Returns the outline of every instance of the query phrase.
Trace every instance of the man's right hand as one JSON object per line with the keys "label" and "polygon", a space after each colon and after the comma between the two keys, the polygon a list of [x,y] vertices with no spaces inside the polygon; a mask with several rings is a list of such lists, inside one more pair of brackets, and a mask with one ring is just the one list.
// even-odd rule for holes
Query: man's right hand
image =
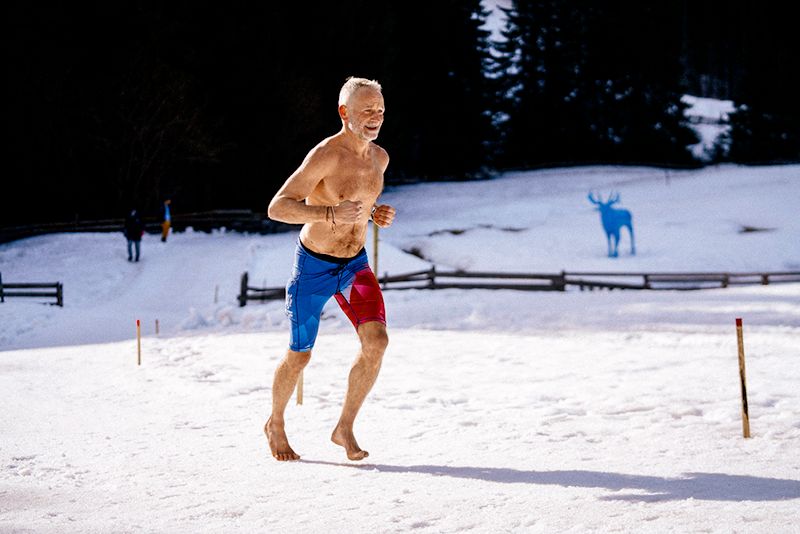
{"label": "man's right hand", "polygon": [[363,203],[359,201],[354,202],[346,200],[334,207],[334,214],[335,222],[338,223],[354,224],[363,216]]}

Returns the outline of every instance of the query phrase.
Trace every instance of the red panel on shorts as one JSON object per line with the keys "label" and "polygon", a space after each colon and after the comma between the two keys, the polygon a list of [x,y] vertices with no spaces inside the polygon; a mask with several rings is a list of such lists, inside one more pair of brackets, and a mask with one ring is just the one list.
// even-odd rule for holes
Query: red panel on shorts
{"label": "red panel on shorts", "polygon": [[351,286],[335,294],[336,299],[342,309],[356,328],[361,324],[371,321],[375,321],[386,324],[384,303],[380,286],[371,269],[367,267],[357,273]]}

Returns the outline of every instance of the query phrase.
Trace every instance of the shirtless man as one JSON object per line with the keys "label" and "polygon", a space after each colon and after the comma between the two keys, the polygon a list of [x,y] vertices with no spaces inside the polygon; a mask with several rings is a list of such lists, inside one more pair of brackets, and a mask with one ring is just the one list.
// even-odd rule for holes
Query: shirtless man
{"label": "shirtless man", "polygon": [[318,330],[321,311],[327,301],[333,296],[355,327],[361,343],[361,349],[350,371],[347,391],[340,419],[330,439],[344,448],[349,460],[361,460],[369,455],[359,447],[353,433],[354,420],[365,398],[376,380],[388,341],[383,300],[379,284],[369,266],[364,248],[369,219],[382,229],[391,226],[395,215],[394,207],[375,204],[383,188],[383,175],[390,161],[387,152],[373,142],[377,137],[384,119],[384,102],[380,86],[376,81],[350,77],[340,90],[338,111],[342,122],[342,129],[313,148],[300,166],[288,179],[269,204],[268,214],[271,219],[292,224],[304,224],[298,241],[292,277],[287,285],[286,310],[291,322],[290,348],[274,374],[272,413],[264,428],[272,454],[279,461],[296,460],[300,458],[289,445],[285,431],[284,412],[301,372],[309,361]]}

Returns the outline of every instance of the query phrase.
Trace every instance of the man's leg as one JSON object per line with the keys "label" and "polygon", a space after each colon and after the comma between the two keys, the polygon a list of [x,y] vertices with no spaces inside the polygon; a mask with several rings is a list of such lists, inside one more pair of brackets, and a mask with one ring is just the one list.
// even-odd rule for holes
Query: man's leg
{"label": "man's leg", "polygon": [[132,240],[128,240],[127,242],[128,260],[130,263],[132,260]]}
{"label": "man's leg", "polygon": [[381,365],[383,356],[388,344],[388,337],[385,324],[375,321],[362,324],[358,327],[358,333],[361,343],[361,349],[350,371],[347,392],[340,419],[330,439],[335,443],[345,448],[349,460],[360,460],[368,456],[368,452],[361,449],[357,443],[353,433],[353,427],[354,421],[367,395],[376,381]]}
{"label": "man's leg", "polygon": [[300,373],[310,360],[311,352],[297,352],[290,350],[276,369],[273,382],[272,396],[272,413],[265,426],[264,430],[267,436],[272,454],[278,461],[297,460],[301,457],[295,453],[290,446],[284,430],[285,425],[284,416],[285,409],[292,395]]}

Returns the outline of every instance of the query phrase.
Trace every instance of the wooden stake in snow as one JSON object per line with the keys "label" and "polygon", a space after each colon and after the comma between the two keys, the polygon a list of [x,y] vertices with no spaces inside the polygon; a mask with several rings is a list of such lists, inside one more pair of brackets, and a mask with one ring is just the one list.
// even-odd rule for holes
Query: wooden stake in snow
{"label": "wooden stake in snow", "polygon": [[379,235],[379,228],[373,221],[373,262],[372,269],[374,273],[378,273],[378,257]]}
{"label": "wooden stake in snow", "polygon": [[137,347],[137,365],[141,365],[141,332],[140,321],[138,318],[136,321]]}
{"label": "wooden stake in snow", "polygon": [[218,297],[219,285],[216,285],[215,287],[214,300],[214,304],[217,304],[218,302]]}
{"label": "wooden stake in snow", "polygon": [[749,414],[746,385],[745,364],[743,337],[742,318],[736,318],[736,324],[738,347],[739,371],[742,402],[742,413],[743,435],[746,438],[750,438]]}
{"label": "wooden stake in snow", "polygon": [[155,334],[158,335],[159,335],[159,320],[157,319],[155,319]]}
{"label": "wooden stake in snow", "polygon": [[297,380],[296,395],[296,400],[298,405],[303,405],[303,370],[301,370]]}

